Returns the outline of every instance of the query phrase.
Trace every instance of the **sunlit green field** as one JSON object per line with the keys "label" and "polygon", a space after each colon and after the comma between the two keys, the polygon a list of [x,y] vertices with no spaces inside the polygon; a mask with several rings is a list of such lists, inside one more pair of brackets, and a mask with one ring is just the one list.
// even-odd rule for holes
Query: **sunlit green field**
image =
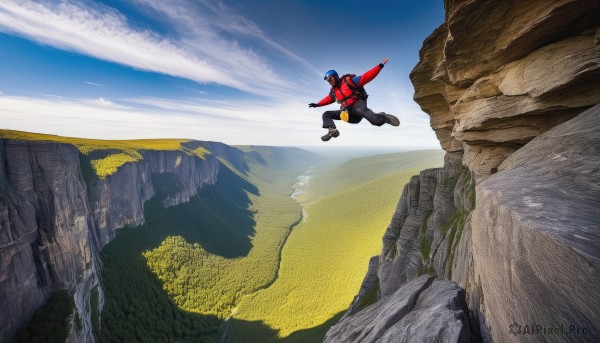
{"label": "sunlit green field", "polygon": [[[283,250],[279,278],[272,286],[245,297],[238,307],[228,335],[228,342],[259,342],[276,341],[277,337],[266,335],[264,331],[253,329],[246,323],[261,321],[284,338],[295,332],[320,326],[337,314],[346,310],[356,294],[367,271],[369,257],[380,253],[382,236],[390,221],[403,187],[413,175],[424,169],[443,165],[443,154],[440,150],[383,155],[352,160],[336,168],[318,173],[311,184],[310,190],[304,197],[306,218],[293,230]],[[319,342],[322,336],[314,336],[291,341]]]}

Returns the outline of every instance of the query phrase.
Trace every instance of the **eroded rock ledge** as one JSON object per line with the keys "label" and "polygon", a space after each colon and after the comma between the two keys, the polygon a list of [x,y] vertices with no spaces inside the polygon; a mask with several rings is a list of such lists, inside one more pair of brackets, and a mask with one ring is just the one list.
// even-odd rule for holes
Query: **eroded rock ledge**
{"label": "eroded rock ledge", "polygon": [[[482,296],[473,265],[469,219],[475,204],[475,182],[471,172],[461,165],[462,151],[446,154],[444,167],[425,170],[415,177],[405,186],[392,219],[384,235],[381,255],[371,258],[369,269],[358,294],[344,318],[328,332],[327,338],[332,342],[461,342],[478,341],[482,330],[486,333],[480,302]],[[417,289],[434,279],[436,292],[428,292],[427,307],[404,311],[402,306],[413,308],[405,302],[417,297],[412,290]],[[406,311],[417,311],[417,314],[406,315]],[[447,307],[451,303],[464,305]],[[446,296],[451,293],[455,295],[451,299]]]}
{"label": "eroded rock ledge", "polygon": [[324,343],[353,342],[373,343],[378,342],[400,343],[405,342],[415,343],[444,342],[468,342],[470,337],[469,320],[464,299],[464,290],[454,283],[446,280],[436,280],[430,276],[424,275],[407,283],[391,294],[356,314],[348,316],[329,330],[325,338]]}
{"label": "eroded rock ledge", "polygon": [[594,0],[530,1],[494,1],[450,0],[446,2],[447,9],[446,20],[425,42],[420,52],[420,61],[410,75],[415,89],[414,99],[430,117],[432,126],[445,151],[464,151],[463,163],[474,173],[479,181],[496,172],[499,165],[504,159],[535,137],[600,102],[600,92],[597,85],[600,78],[600,2]]}

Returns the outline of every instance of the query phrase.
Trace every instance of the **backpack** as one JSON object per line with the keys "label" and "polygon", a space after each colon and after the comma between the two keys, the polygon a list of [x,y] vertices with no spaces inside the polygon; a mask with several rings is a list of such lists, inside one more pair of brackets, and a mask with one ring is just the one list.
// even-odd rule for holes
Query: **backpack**
{"label": "backpack", "polygon": [[344,74],[340,79],[345,81],[348,86],[354,93],[359,99],[363,100],[367,99],[368,95],[364,87],[365,86],[357,87],[352,80],[356,75],[354,74]]}
{"label": "backpack", "polygon": [[338,103],[342,103],[355,96],[360,100],[366,100],[368,96],[367,92],[363,86],[357,87],[351,79],[357,75],[354,74],[344,74],[340,79],[348,85],[348,87],[353,93],[342,99],[336,99],[335,93],[333,87],[331,88],[330,93],[330,97],[338,102]]}

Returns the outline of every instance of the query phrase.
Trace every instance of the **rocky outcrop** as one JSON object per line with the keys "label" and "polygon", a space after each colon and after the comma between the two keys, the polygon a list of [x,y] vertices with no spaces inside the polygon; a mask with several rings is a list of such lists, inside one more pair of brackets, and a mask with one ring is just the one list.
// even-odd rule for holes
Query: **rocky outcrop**
{"label": "rocky outcrop", "polygon": [[[481,276],[481,288],[485,296],[486,320],[495,342],[507,342],[512,335],[508,329],[513,324],[521,326],[535,324],[547,327],[562,327],[566,335],[559,335],[561,342],[590,342],[598,340],[600,315],[600,160],[600,104],[573,119],[537,137],[502,163],[497,174],[488,178],[477,186],[477,207],[473,213],[472,224],[476,229],[472,234],[473,252],[477,259],[476,272]],[[526,342],[556,341],[553,335],[520,335],[519,340]]]}
{"label": "rocky outcrop", "polygon": [[[380,332],[377,325],[365,326],[349,318],[361,318],[361,323],[385,318],[390,326],[397,308],[384,305],[396,301],[391,297],[402,288],[427,274],[456,282],[463,289],[470,319],[470,337],[473,341],[494,342],[522,341],[531,342],[596,342],[600,331],[600,294],[597,286],[600,282],[600,167],[600,99],[600,2],[591,0],[531,1],[492,1],[448,0],[446,20],[425,42],[420,52],[420,61],[410,75],[416,91],[414,98],[431,119],[431,125],[447,154],[444,168],[423,171],[406,185],[390,225],[385,233],[377,273],[370,270],[350,311],[327,335],[339,342],[359,342],[366,336],[364,327]],[[405,331],[420,322],[402,319]],[[340,334],[341,326],[354,336]]]}
{"label": "rocky outcrop", "polygon": [[396,291],[400,285],[425,273],[451,276],[452,254],[461,235],[464,220],[473,207],[472,199],[467,199],[474,191],[469,171],[460,166],[461,153],[446,154],[444,168],[428,169],[413,177],[405,187],[392,220],[383,237],[383,248],[380,256],[378,276],[382,295],[385,296]]}
{"label": "rocky outcrop", "polygon": [[[370,342],[362,332],[369,329],[384,331],[401,321],[407,329],[419,324],[395,315],[398,305],[393,297],[402,288],[427,274],[456,282],[465,292],[471,341],[506,342],[518,337],[521,342],[595,342],[597,337],[600,308],[600,292],[596,286],[600,283],[600,227],[598,223],[600,200],[600,104],[537,137],[509,157],[500,165],[497,173],[475,185],[475,178],[470,171],[460,165],[461,153],[447,153],[445,167],[423,171],[406,185],[396,211],[384,236],[382,254],[372,259],[368,274],[357,297],[345,317],[328,334],[332,342]],[[384,329],[360,324],[385,320]],[[429,333],[446,330],[432,325]],[[400,333],[394,333],[397,340],[404,336]]]}
{"label": "rocky outcrop", "polygon": [[0,140],[0,228],[0,302],[2,306],[0,313],[0,340],[5,341],[55,291],[62,288],[74,289],[79,282],[88,277],[85,270],[90,270],[94,248],[91,243],[90,235],[95,225],[86,196],[86,187],[79,164],[79,153],[75,147],[61,144]]}
{"label": "rocky outcrop", "polygon": [[115,237],[115,229],[127,226],[137,226],[143,223],[143,204],[155,194],[152,179],[152,174],[167,174],[173,176],[175,180],[179,180],[176,184],[178,188],[170,190],[171,194],[163,199],[164,206],[172,206],[186,202],[192,197],[203,184],[212,184],[216,179],[218,168],[217,154],[208,154],[205,160],[178,151],[156,151],[142,151],[143,160],[139,163],[129,163],[121,167],[118,172],[101,180],[95,180],[90,183],[89,192],[91,206],[94,210],[94,218],[97,225],[98,241],[101,248]]}
{"label": "rocky outcrop", "polygon": [[[214,183],[219,169],[218,158],[226,159],[233,165],[247,168],[239,150],[219,143],[195,142],[215,148],[215,153],[208,154],[202,159],[182,151],[142,151],[143,160],[120,167],[117,172],[101,180],[96,177],[87,159],[73,145],[39,141],[0,140],[0,273],[0,301],[4,309],[0,312],[0,340],[4,341],[13,334],[54,291],[67,288],[74,296],[79,316],[84,327],[78,332],[71,332],[71,341],[93,341],[89,316],[89,293],[97,285],[100,266],[97,257],[101,248],[115,237],[115,229],[126,226],[137,226],[144,221],[143,205],[155,194],[152,180],[153,174],[169,175],[176,180],[177,189],[172,189],[164,201],[165,206],[175,205],[189,200],[202,185]],[[101,300],[103,291],[99,288]]]}
{"label": "rocky outcrop", "polygon": [[[383,248],[380,256],[373,257],[369,264],[369,271],[358,294],[344,318],[326,335],[334,342],[366,342],[387,337],[384,341],[431,342],[437,341],[456,342],[479,341],[479,318],[467,306],[478,311],[478,304],[473,306],[478,297],[471,294],[466,299],[464,290],[454,282],[440,280],[445,279],[459,281],[464,288],[477,291],[478,283],[471,268],[473,256],[470,250],[470,233],[469,219],[475,203],[475,182],[470,171],[461,165],[462,152],[446,153],[444,167],[425,170],[413,177],[404,188],[393,217],[383,237]],[[448,294],[460,290],[460,302],[465,304],[461,311],[467,317],[471,314],[472,319],[460,319],[460,329],[453,331],[440,323],[444,322],[452,327],[458,317],[436,317],[425,311],[424,317],[411,315],[407,316],[397,314],[399,303],[407,300],[406,287],[416,287],[419,279],[423,285],[436,277],[435,288],[439,291],[426,302],[434,307],[449,303],[441,294]],[[378,331],[377,338],[364,336],[359,332],[372,332],[368,330]],[[384,318],[386,324],[377,324]],[[375,329],[370,326],[383,326]],[[415,327],[423,328],[416,331]]]}
{"label": "rocky outcrop", "polygon": [[453,282],[442,280],[435,280],[430,276],[424,275],[403,285],[394,292],[356,314],[346,317],[328,331],[324,340],[325,343],[351,342],[360,342],[364,343],[379,342],[399,343],[404,342],[418,343],[441,342],[470,342],[469,318],[466,312],[466,305],[464,301],[464,291]]}
{"label": "rocky outcrop", "polygon": [[420,61],[410,75],[415,89],[414,99],[431,118],[431,124],[445,151],[464,151],[463,162],[480,180],[496,172],[499,165],[504,159],[535,137],[600,102],[600,93],[596,87],[600,74],[600,3],[594,0],[530,1],[517,1],[487,2],[460,0],[448,0],[446,4],[446,21],[426,40],[420,53]]}
{"label": "rocky outcrop", "polygon": [[[455,283],[449,282],[439,284],[439,288],[452,289],[461,289],[462,301],[469,305],[464,307],[464,314],[472,318],[463,322],[459,339],[449,334],[445,326],[432,323],[429,329],[423,329],[423,342],[439,340],[449,342],[478,341],[480,336],[479,320],[478,291],[479,284],[471,267],[473,262],[470,247],[470,232],[469,219],[475,203],[475,182],[471,172],[461,165],[462,152],[455,152],[446,154],[444,167],[425,170],[411,179],[404,189],[393,217],[383,237],[383,246],[381,255],[371,259],[369,271],[358,294],[347,313],[340,322],[341,327],[356,327],[358,331],[364,329],[351,318],[360,318],[378,321],[379,316],[389,317],[389,322],[385,330],[392,326],[397,328],[419,326],[424,322],[422,317],[400,317],[390,313],[396,305],[388,307],[383,304],[394,302],[399,290],[418,279],[425,280],[429,277],[437,277],[437,281],[445,279],[461,282],[461,286],[468,290],[476,290],[465,297],[464,290]],[[363,338],[354,340],[345,335],[337,335],[335,342],[363,342]],[[366,307],[378,303],[377,310],[366,311]],[[396,340],[404,334],[390,333]],[[438,305],[445,303],[447,299],[440,297]],[[433,296],[430,303],[436,303]],[[412,328],[411,335],[416,335]]]}
{"label": "rocky outcrop", "polygon": [[[462,164],[472,172],[477,183],[475,211],[466,217],[461,237],[453,253],[451,275],[445,275],[465,288],[473,321],[479,324],[483,341],[508,339],[508,325],[520,320],[551,325],[578,320],[580,325],[587,325],[582,315],[595,318],[589,310],[598,310],[596,294],[584,305],[579,297],[571,293],[597,279],[598,267],[577,251],[576,242],[590,241],[591,224],[575,225],[588,221],[591,213],[597,213],[598,206],[572,196],[577,192],[587,200],[600,197],[593,174],[597,173],[589,147],[599,144],[591,134],[586,135],[569,120],[600,102],[600,92],[597,87],[600,77],[600,2],[588,0],[483,2],[462,0],[448,0],[446,4],[446,21],[426,40],[420,53],[421,60],[411,73],[417,103],[430,115],[431,125],[445,150],[450,153],[463,152]],[[549,232],[532,230],[526,218],[554,218],[545,224],[546,229],[552,225],[554,234],[569,236],[571,243],[561,247],[536,243]],[[541,277],[541,270],[550,270],[539,265],[545,258],[547,266],[559,266],[583,273],[585,277],[565,272],[576,282],[555,283],[563,277]],[[556,139],[542,149],[539,142],[554,127],[571,132],[568,138]],[[569,174],[573,170],[580,170],[572,164],[557,163],[562,158],[581,166],[587,174]],[[575,120],[593,128],[592,115],[585,114]],[[544,304],[555,298],[563,305],[562,310]],[[531,163],[531,168],[525,172],[523,166],[514,170],[517,158],[521,163]],[[545,167],[533,163],[541,158],[550,158]],[[591,337],[569,336],[563,340],[585,340]],[[576,178],[576,183],[563,182],[559,176]],[[441,265],[434,262],[434,269],[440,275]],[[501,201],[514,204],[509,208],[501,206]],[[568,156],[588,156],[573,161]],[[556,194],[544,190],[560,187]],[[523,297],[530,299],[516,306]],[[546,211],[561,215],[546,216]],[[557,155],[548,156],[547,151],[554,151]],[[511,189],[511,196],[501,196]],[[538,341],[540,336],[527,336]],[[534,138],[535,144],[527,144]]]}

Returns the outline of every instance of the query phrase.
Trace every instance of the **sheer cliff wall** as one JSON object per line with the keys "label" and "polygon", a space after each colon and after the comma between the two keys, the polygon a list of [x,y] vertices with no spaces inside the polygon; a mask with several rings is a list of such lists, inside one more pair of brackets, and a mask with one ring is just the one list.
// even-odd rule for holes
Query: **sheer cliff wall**
{"label": "sheer cliff wall", "polygon": [[448,0],[447,4],[446,21],[424,42],[419,62],[410,75],[415,89],[414,99],[431,118],[431,125],[445,151],[464,151],[463,162],[479,180],[493,174],[504,159],[535,137],[600,102],[600,93],[597,86],[600,75],[600,4],[595,0],[529,1],[484,1]]}
{"label": "sheer cliff wall", "polygon": [[[21,325],[25,323],[53,292],[60,289],[68,289],[74,294],[77,311],[84,327],[78,332],[71,331],[69,340],[75,342],[93,341],[89,311],[89,296],[91,289],[98,285],[98,276],[101,268],[98,255],[101,248],[115,237],[115,230],[122,227],[140,225],[144,220],[143,204],[154,195],[152,180],[152,173],[167,173],[178,177],[181,188],[164,201],[166,206],[172,206],[189,200],[202,185],[215,183],[219,168],[218,158],[223,157],[243,170],[245,163],[240,150],[218,143],[201,143],[212,152],[203,159],[178,151],[142,151],[143,160],[123,165],[112,175],[100,180],[90,166],[88,157],[83,155],[72,145],[50,142],[0,139],[0,303],[2,307],[0,314],[0,341],[8,341]],[[100,305],[102,307],[102,291],[100,287]],[[201,142],[187,142],[193,145]]]}
{"label": "sheer cliff wall", "polygon": [[[526,342],[597,342],[600,335],[600,213],[600,83],[600,2],[591,0],[569,1],[497,1],[447,0],[445,22],[424,41],[419,62],[410,75],[415,89],[414,99],[430,117],[431,125],[447,155],[444,167],[425,171],[412,178],[404,189],[396,211],[384,236],[382,254],[371,259],[368,273],[355,300],[344,318],[327,333],[326,342],[350,342],[356,337],[361,342],[426,342],[440,340],[451,342],[507,342],[515,339]],[[402,303],[415,287],[423,290],[423,274],[448,281],[446,294],[457,284],[466,291],[450,299],[439,295],[437,299],[424,298],[425,290],[402,311],[386,309],[385,304]],[[422,311],[442,320],[421,327]],[[555,333],[531,333],[531,325],[563,330]],[[454,316],[437,311],[452,302]],[[343,336],[343,329],[352,331],[352,336]],[[369,325],[374,319],[381,323],[376,327]]]}

